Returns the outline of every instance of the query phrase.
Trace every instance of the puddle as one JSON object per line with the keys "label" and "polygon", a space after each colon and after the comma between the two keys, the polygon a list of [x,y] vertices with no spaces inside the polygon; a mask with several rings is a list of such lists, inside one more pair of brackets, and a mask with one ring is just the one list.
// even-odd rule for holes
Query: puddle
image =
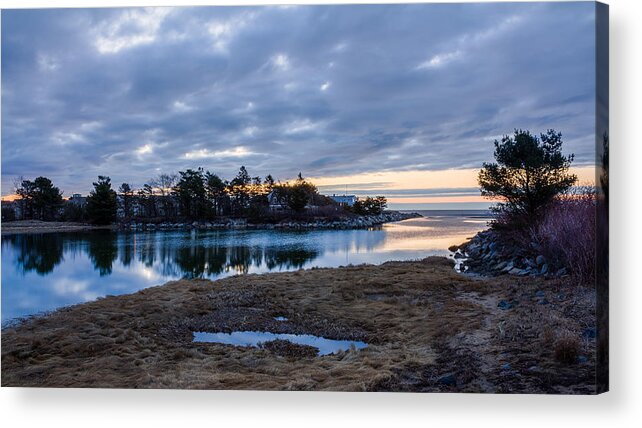
{"label": "puddle", "polygon": [[352,344],[358,349],[362,349],[368,346],[368,344],[360,341],[343,340],[334,340],[311,335],[300,334],[277,334],[268,332],[248,331],[236,331],[238,332],[226,333],[193,332],[194,342],[200,342],[217,343],[241,346],[248,346],[257,347],[259,343],[272,341],[277,339],[289,341],[296,344],[313,346],[319,350],[319,355],[328,355],[342,350],[345,351],[350,349]]}
{"label": "puddle", "polygon": [[277,321],[288,321],[288,318],[282,316],[279,316],[272,318]]}

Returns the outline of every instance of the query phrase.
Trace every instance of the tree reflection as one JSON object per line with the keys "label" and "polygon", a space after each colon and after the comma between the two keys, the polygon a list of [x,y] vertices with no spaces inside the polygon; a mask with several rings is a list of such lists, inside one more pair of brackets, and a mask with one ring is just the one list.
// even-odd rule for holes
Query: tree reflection
{"label": "tree reflection", "polygon": [[[115,263],[130,270],[142,265],[151,269],[164,278],[213,278],[228,272],[242,274],[253,271],[290,270],[303,268],[326,251],[346,250],[380,245],[385,235],[379,231],[348,231],[335,233],[304,235],[306,242],[298,239],[293,243],[290,234],[279,235],[268,232],[258,232],[253,242],[246,237],[239,237],[222,232],[197,234],[193,231],[187,236],[181,232],[150,232],[141,233],[102,231],[86,232],[14,235],[3,236],[1,243],[11,245],[16,254],[16,264],[22,272],[35,272],[41,275],[47,275],[66,259],[72,265],[78,255],[85,255],[101,277],[111,275]],[[268,240],[260,233],[270,234]]]}
{"label": "tree reflection", "polygon": [[98,233],[93,239],[89,239],[87,250],[88,256],[101,277],[111,274],[114,261],[118,258],[118,247],[116,244],[116,234],[111,232],[107,232],[105,233]]}
{"label": "tree reflection", "polygon": [[12,235],[5,238],[17,251],[17,257],[16,262],[23,273],[34,271],[40,275],[45,275],[50,273],[63,259],[63,240],[61,236],[57,234],[23,234],[21,235]]}
{"label": "tree reflection", "polygon": [[265,250],[265,263],[267,268],[271,270],[277,268],[284,269],[301,269],[305,264],[319,256],[318,251],[297,248],[285,249],[269,248]]}
{"label": "tree reflection", "polygon": [[181,247],[175,250],[173,259],[181,271],[183,278],[201,278],[205,276],[210,276],[217,275],[225,271],[227,259],[227,248],[218,246],[206,247],[202,245]]}

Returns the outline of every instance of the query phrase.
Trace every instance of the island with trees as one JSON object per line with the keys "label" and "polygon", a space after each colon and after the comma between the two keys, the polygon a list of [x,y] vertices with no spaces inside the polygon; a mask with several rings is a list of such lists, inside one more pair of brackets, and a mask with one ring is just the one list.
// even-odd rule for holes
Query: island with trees
{"label": "island with trees", "polygon": [[293,228],[297,229],[326,228],[344,229],[370,227],[392,221],[397,221],[420,216],[416,214],[388,210],[385,196],[358,198],[351,204],[336,201],[332,196],[321,195],[314,184],[299,173],[295,180],[283,182],[277,181],[269,174],[263,178],[250,175],[245,167],[241,166],[236,176],[228,181],[203,168],[187,169],[176,174],[160,174],[137,189],[125,182],[116,187],[109,176],[99,176],[87,198],[76,193],[66,200],[61,191],[47,177],[39,177],[32,181],[25,179],[16,179],[16,200],[3,206],[2,217],[10,229],[14,220],[34,220],[75,224],[85,223],[100,227],[108,225],[129,230],[147,230],[193,228],[204,229],[253,228]]}

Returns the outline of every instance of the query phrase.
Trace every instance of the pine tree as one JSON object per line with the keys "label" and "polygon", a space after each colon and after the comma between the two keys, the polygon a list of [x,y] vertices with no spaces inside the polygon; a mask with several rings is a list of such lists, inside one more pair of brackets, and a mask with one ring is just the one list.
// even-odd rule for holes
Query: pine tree
{"label": "pine tree", "polygon": [[116,219],[117,207],[117,195],[111,186],[111,179],[106,176],[98,176],[98,181],[93,183],[94,188],[87,199],[87,213],[91,222],[99,225],[109,224]]}

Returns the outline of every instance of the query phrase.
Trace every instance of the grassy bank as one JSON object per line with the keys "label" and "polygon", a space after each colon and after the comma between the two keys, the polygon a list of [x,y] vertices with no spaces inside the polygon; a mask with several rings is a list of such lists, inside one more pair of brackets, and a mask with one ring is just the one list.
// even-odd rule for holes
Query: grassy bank
{"label": "grassy bank", "polygon": [[111,226],[98,226],[84,223],[66,222],[48,222],[36,220],[19,220],[21,221],[3,222],[0,228],[0,233],[3,235],[35,233],[68,232],[72,232],[114,228]]}
{"label": "grassy bank", "polygon": [[[454,273],[451,262],[441,257],[412,262],[389,262],[385,264],[232,277],[216,281],[198,280],[172,282],[129,295],[112,296],[61,310],[2,330],[2,386],[315,390],[516,392],[549,393],[593,393],[594,371],[594,341],[581,338],[586,328],[594,325],[594,293],[589,289],[570,287],[561,280],[526,279],[509,276],[491,279],[475,279]],[[312,334],[328,338],[361,340],[370,344],[369,348],[313,358],[305,349],[280,343],[263,349],[191,342],[193,331],[230,331],[250,330]],[[288,322],[274,321],[275,316],[287,316]]]}

